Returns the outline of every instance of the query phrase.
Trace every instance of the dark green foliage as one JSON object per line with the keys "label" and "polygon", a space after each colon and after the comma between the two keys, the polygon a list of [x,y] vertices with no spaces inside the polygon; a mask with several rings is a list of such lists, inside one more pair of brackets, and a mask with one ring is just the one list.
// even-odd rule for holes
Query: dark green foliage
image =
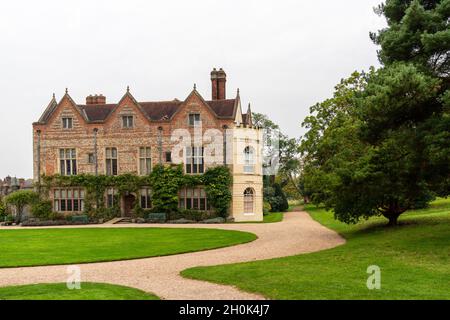
{"label": "dark green foliage", "polygon": [[150,176],[152,190],[153,192],[153,206],[156,211],[169,213],[178,209],[178,192],[183,181],[183,172],[181,166],[171,167],[159,166],[158,164],[153,170]]}
{"label": "dark green foliage", "polygon": [[230,188],[232,183],[232,177],[230,173],[229,168],[224,166],[219,166],[207,170],[203,177],[203,182],[208,199],[209,203],[215,210],[218,216],[225,218],[228,217],[229,212],[229,208],[232,197]]}
{"label": "dark green foliage", "polygon": [[448,20],[450,16],[450,4],[448,0],[387,0],[385,4],[379,7],[378,13],[386,17],[388,24],[388,28],[382,30],[377,34],[370,34],[375,43],[381,46],[379,53],[380,61],[386,65],[400,61],[408,61],[422,67],[424,71],[429,72],[440,77],[449,77],[450,73],[450,30],[448,26]]}
{"label": "dark green foliage", "polygon": [[264,197],[269,203],[271,208],[270,211],[273,212],[285,212],[289,209],[289,205],[286,197],[279,183],[274,183],[273,186],[264,188]]}
{"label": "dark green foliage", "polygon": [[[208,201],[220,216],[227,217],[231,199],[231,193],[230,189],[232,181],[231,174],[228,167],[221,166],[208,169],[203,175],[183,175],[182,165],[172,166],[166,166],[156,165],[149,176],[140,176],[129,174],[115,176],[93,175],[63,176],[58,175],[50,176],[43,176],[43,184],[40,189],[42,190],[42,197],[47,194],[52,187],[82,187],[86,188],[85,203],[85,211],[93,220],[113,218],[120,213],[119,202],[119,197],[129,193],[136,193],[141,187],[150,187],[152,191],[152,212],[160,212],[169,213],[178,211],[178,191],[183,187],[204,186],[207,195]],[[105,208],[104,195],[107,188],[114,188],[118,191],[113,208]],[[144,217],[147,210],[140,208],[139,201],[136,201],[133,212],[136,217]]]}
{"label": "dark green foliage", "polygon": [[337,86],[334,97],[311,108],[312,115],[305,120],[304,126],[309,130],[302,143],[302,150],[305,156],[305,167],[302,176],[304,187],[310,194],[314,203],[323,203],[334,210],[335,216],[340,220],[351,224],[374,215],[382,215],[389,219],[390,224],[396,224],[399,215],[411,208],[425,207],[436,195],[445,196],[450,195],[450,154],[449,73],[450,31],[448,24],[450,1],[387,0],[378,10],[380,14],[385,14],[389,26],[371,38],[382,47],[379,56],[385,67],[367,74],[355,74]]}
{"label": "dark green foliage", "polygon": [[6,207],[1,198],[0,201],[0,218],[2,218],[6,216]]}
{"label": "dark green foliage", "polygon": [[34,217],[45,220],[50,218],[49,217],[51,216],[52,212],[52,205],[51,201],[45,200],[41,201],[39,201],[33,204],[31,210],[32,213]]}

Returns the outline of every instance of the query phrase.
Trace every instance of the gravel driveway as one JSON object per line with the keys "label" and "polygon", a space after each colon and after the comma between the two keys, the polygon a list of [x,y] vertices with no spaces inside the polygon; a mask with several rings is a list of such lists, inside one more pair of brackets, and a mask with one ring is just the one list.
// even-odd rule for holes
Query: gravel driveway
{"label": "gravel driveway", "polygon": [[[336,233],[315,222],[306,212],[290,212],[285,214],[283,221],[278,223],[206,225],[136,225],[136,227],[155,227],[184,228],[188,227],[207,228],[246,231],[257,235],[258,239],[250,243],[224,248],[192,253],[124,261],[80,264],[82,281],[108,283],[129,286],[153,293],[163,299],[184,299],[188,300],[203,299],[210,300],[231,299],[264,299],[264,297],[241,291],[234,287],[214,284],[208,282],[186,279],[179,275],[181,271],[191,267],[216,265],[259,260],[288,256],[317,251],[334,247],[344,244],[345,240]],[[0,286],[40,283],[66,282],[67,276],[67,266],[44,266],[40,267],[9,268],[0,269]],[[110,225],[106,227],[130,227],[135,225]]]}

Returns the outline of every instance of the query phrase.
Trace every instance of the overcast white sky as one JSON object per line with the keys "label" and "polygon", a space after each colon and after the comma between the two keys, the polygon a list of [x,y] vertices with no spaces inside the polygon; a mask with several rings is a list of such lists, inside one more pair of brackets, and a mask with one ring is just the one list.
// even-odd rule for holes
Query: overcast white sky
{"label": "overcast white sky", "polygon": [[240,1],[208,0],[147,1],[141,0],[53,0],[23,1],[0,1],[0,90],[1,94],[0,117],[0,178],[9,175],[28,178],[32,176],[32,122],[37,121],[55,91],[58,101],[67,86],[72,97],[79,103],[84,103],[86,95],[100,93],[106,95],[108,102],[117,102],[124,93],[127,84],[138,101],[160,100],[186,97],[196,82],[199,92],[207,99],[211,99],[209,72],[214,67],[223,67],[228,74],[227,97],[234,96],[239,86],[243,104],[252,103],[253,111],[266,114],[281,126],[283,131],[298,138],[302,133],[300,125],[310,106],[330,96],[335,84],[355,70],[367,69],[372,65],[377,65],[376,48],[369,39],[369,31],[376,31],[384,26],[384,20],[373,13],[373,8],[383,0],[244,0]]}

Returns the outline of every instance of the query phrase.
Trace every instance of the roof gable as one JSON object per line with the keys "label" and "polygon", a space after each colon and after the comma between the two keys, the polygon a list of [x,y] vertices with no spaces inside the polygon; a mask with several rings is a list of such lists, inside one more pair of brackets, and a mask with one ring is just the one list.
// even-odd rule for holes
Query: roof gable
{"label": "roof gable", "polygon": [[101,123],[107,121],[108,119],[123,102],[128,97],[132,102],[143,114],[149,121],[170,121],[181,108],[181,106],[188,102],[195,95],[210,112],[218,119],[226,119],[235,120],[240,104],[239,92],[235,99],[215,100],[205,101],[195,88],[183,102],[177,99],[169,101],[161,101],[137,102],[128,90],[118,103],[114,104],[76,104],[68,94],[67,92],[59,103],[53,98],[38,121],[38,124],[45,124],[49,121],[53,114],[66,98],[70,103],[87,123]]}
{"label": "roof gable", "polygon": [[80,117],[84,122],[89,122],[85,112],[81,109],[76,104],[73,100],[68,93],[66,88],[66,92],[58,104],[54,96],[49,105],[46,109],[37,123],[38,124],[47,124],[51,122],[57,110],[63,107],[69,106],[75,110],[75,111]]}

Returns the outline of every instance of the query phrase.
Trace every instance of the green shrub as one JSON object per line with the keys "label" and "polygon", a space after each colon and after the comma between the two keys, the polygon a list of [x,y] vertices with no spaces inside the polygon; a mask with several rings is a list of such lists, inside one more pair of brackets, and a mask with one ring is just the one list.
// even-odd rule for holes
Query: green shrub
{"label": "green shrub", "polygon": [[33,204],[31,210],[33,216],[37,218],[45,220],[47,219],[51,216],[52,212],[52,205],[51,201],[40,201]]}
{"label": "green shrub", "polygon": [[210,213],[205,211],[189,210],[182,210],[180,213],[182,218],[189,220],[197,221],[197,222],[205,220],[211,218],[211,214]]}
{"label": "green shrub", "polygon": [[6,212],[6,207],[1,199],[0,200],[0,217],[5,217],[7,213]]}
{"label": "green shrub", "polygon": [[67,218],[64,215],[64,214],[57,212],[53,212],[53,211],[49,214],[48,219],[51,220],[55,221],[58,220],[64,220]]}
{"label": "green shrub", "polygon": [[90,220],[97,220],[101,219],[105,220],[109,220],[119,216],[120,214],[120,208],[117,206],[115,206],[111,208],[103,208],[93,209],[91,213],[88,215]]}
{"label": "green shrub", "polygon": [[270,212],[286,212],[289,208],[289,204],[285,195],[280,185],[276,183],[274,183],[272,187],[268,187],[264,188],[264,197],[269,203],[271,208]]}

